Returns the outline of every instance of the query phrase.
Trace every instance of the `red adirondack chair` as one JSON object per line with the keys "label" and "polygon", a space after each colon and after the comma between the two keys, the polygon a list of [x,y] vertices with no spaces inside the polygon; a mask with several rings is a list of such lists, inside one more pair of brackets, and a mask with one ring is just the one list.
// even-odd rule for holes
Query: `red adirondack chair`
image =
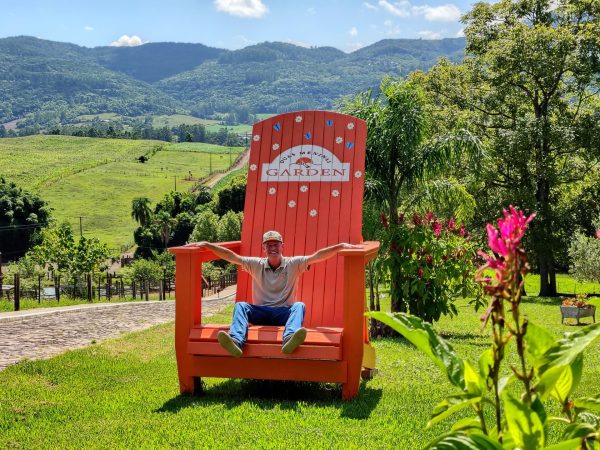
{"label": "red adirondack chair", "polygon": [[[192,393],[200,389],[200,377],[214,377],[291,380],[342,383],[342,398],[349,399],[357,396],[362,367],[374,368],[375,354],[369,344],[365,317],[365,264],[377,255],[379,242],[365,242],[363,248],[342,251],[337,257],[314,265],[300,278],[297,297],[307,305],[304,326],[309,330],[305,342],[292,355],[281,354],[282,326],[251,326],[243,356],[238,359],[231,357],[217,342],[217,332],[229,326],[201,323],[201,262],[217,259],[213,253],[204,249],[177,246],[169,250],[176,255],[176,350],[181,393]],[[341,242],[362,243],[362,213],[366,132],[366,123],[354,117],[333,112],[315,111],[302,111],[278,115],[255,124],[253,128],[241,241],[222,244],[242,255],[263,256],[261,237],[266,230],[276,229],[284,236],[284,255],[308,255],[320,248]],[[248,274],[239,270],[236,301],[252,301],[251,279]]]}

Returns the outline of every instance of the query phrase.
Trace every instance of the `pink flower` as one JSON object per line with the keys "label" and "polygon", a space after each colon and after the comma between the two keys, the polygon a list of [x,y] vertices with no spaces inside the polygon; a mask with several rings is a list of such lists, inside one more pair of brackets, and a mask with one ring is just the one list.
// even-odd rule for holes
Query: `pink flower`
{"label": "pink flower", "polygon": [[413,219],[413,223],[416,225],[421,225],[422,222],[420,216],[416,214],[414,214]]}
{"label": "pink flower", "polygon": [[419,278],[423,278],[423,268],[421,267],[420,266],[417,272],[418,279]]}
{"label": "pink flower", "polygon": [[432,227],[434,233],[437,239],[439,239],[440,236],[442,231],[442,224],[436,220],[433,224]]}
{"label": "pink flower", "polygon": [[449,231],[453,231],[455,226],[454,219],[451,217],[448,222],[447,227],[447,228]]}
{"label": "pink flower", "polygon": [[532,214],[527,218],[522,211],[517,211],[511,204],[510,211],[504,210],[504,219],[498,220],[498,229],[495,229],[491,224],[487,224],[488,243],[492,251],[505,257],[514,253],[519,246],[528,224],[534,219],[535,213]]}
{"label": "pink flower", "polygon": [[600,229],[597,229],[595,233],[596,238],[600,240]]}
{"label": "pink flower", "polygon": [[465,236],[466,232],[463,224],[460,225],[459,234],[462,238],[463,237]]}

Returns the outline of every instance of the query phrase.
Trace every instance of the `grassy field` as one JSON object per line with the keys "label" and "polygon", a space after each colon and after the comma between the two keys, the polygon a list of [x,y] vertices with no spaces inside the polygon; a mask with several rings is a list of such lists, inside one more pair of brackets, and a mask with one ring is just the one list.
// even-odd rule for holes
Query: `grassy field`
{"label": "grassy field", "polygon": [[[84,138],[65,136],[33,136],[24,138],[0,139],[0,174],[25,188],[39,193],[54,209],[53,215],[58,221],[67,220],[78,229],[80,215],[86,235],[97,237],[118,252],[121,246],[131,245],[136,224],[130,216],[131,200],[137,196],[147,196],[154,202],[158,201],[177,184],[177,190],[189,190],[195,181],[209,172],[209,166],[216,170],[228,168],[230,150],[233,161],[243,149],[238,147],[220,147],[208,144],[168,144],[160,141]],[[151,158],[144,164],[138,163],[137,158],[142,155],[147,155]]]}
{"label": "grassy field", "polygon": [[[0,448],[226,448],[420,448],[433,437],[449,429],[451,421],[443,422],[430,430],[423,430],[433,407],[448,394],[455,393],[437,367],[405,341],[390,338],[376,341],[379,374],[371,381],[362,385],[358,399],[350,402],[341,402],[339,386],[323,384],[206,379],[207,391],[202,398],[179,396],[173,345],[173,324],[167,324],[65,354],[46,361],[24,362],[0,372]],[[459,318],[442,320],[436,326],[462,356],[474,362],[487,345],[487,332],[479,334],[479,314],[462,303]],[[561,325],[556,300],[535,299],[522,305],[525,312],[557,336],[575,327]],[[586,352],[585,368],[578,395],[600,393],[600,343],[596,342]],[[210,322],[228,323],[231,312],[230,308]],[[549,430],[549,442],[556,442],[560,427],[554,424]],[[548,414],[558,414],[558,404],[548,403]]]}
{"label": "grassy field", "polygon": [[173,115],[163,115],[153,116],[153,127],[158,128],[166,126],[170,128],[175,127],[182,124],[188,125],[192,125],[201,124],[206,126],[210,126],[220,123],[217,120],[201,119],[193,116],[180,114]]}
{"label": "grassy field", "polygon": [[91,121],[97,118],[97,119],[102,120],[119,120],[122,116],[116,113],[113,113],[109,112],[107,113],[91,114],[81,115],[77,117],[79,120],[84,121]]}

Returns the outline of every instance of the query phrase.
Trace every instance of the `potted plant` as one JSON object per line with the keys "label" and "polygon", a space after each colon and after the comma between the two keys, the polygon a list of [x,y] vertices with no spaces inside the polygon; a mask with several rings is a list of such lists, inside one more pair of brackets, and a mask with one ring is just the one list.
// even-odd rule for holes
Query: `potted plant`
{"label": "potted plant", "polygon": [[585,294],[578,294],[576,297],[563,299],[561,306],[561,312],[562,318],[561,323],[564,323],[564,319],[569,318],[573,318],[577,320],[578,325],[580,318],[588,317],[592,317],[595,324],[595,315],[596,307],[587,303]]}

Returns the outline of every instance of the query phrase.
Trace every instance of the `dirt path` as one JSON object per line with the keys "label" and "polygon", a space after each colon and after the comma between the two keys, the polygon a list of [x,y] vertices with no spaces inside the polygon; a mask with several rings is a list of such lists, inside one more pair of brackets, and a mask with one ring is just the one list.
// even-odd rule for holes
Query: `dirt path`
{"label": "dirt path", "polygon": [[242,157],[238,161],[238,162],[231,167],[227,172],[215,174],[206,180],[204,183],[207,187],[212,188],[216,185],[216,183],[226,176],[231,172],[242,168],[248,163],[249,159],[249,147],[244,153]]}

